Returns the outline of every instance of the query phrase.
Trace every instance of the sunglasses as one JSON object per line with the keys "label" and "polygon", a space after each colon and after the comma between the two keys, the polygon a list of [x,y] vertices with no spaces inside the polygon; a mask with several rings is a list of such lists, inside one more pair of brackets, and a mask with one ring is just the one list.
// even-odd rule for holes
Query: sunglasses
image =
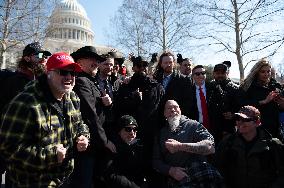
{"label": "sunglasses", "polygon": [[71,75],[72,77],[76,76],[76,72],[72,70],[73,71],[67,70],[60,69],[56,70],[51,70],[56,72],[61,76],[66,76]]}
{"label": "sunglasses", "polygon": [[205,71],[201,72],[196,72],[193,74],[197,76],[204,75],[207,73]]}
{"label": "sunglasses", "polygon": [[247,118],[239,117],[239,116],[235,118],[236,121],[247,122],[255,121],[255,119],[253,118]]}
{"label": "sunglasses", "polygon": [[124,127],[124,130],[127,132],[132,132],[130,131],[137,132],[137,127]]}

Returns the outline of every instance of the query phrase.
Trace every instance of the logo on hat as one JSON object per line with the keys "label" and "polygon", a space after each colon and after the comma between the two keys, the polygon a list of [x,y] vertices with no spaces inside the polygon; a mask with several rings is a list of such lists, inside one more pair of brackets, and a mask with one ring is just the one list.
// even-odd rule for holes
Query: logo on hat
{"label": "logo on hat", "polygon": [[75,72],[81,72],[82,70],[79,64],[75,63],[72,57],[66,53],[64,52],[59,52],[54,54],[47,60],[46,67],[48,71],[56,69],[62,69],[68,67],[73,67]]}

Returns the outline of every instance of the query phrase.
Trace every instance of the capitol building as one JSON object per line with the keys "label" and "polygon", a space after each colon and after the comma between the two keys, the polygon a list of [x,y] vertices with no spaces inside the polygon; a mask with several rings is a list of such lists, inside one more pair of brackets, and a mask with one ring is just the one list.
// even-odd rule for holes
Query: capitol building
{"label": "capitol building", "polygon": [[[76,0],[61,0],[61,2],[57,3],[49,19],[49,24],[47,29],[46,36],[42,42],[43,48],[53,53],[61,51],[64,51],[68,53],[71,53],[84,46],[88,45],[95,46],[98,51],[100,54],[105,53],[113,49],[113,48],[105,46],[96,46],[95,43],[95,35],[91,28],[91,22],[87,15],[86,11],[80,3]],[[17,60],[15,56],[21,57],[24,46],[19,46],[15,49],[7,53],[5,58],[7,63],[2,63],[7,67],[0,67],[2,68],[15,69]]]}

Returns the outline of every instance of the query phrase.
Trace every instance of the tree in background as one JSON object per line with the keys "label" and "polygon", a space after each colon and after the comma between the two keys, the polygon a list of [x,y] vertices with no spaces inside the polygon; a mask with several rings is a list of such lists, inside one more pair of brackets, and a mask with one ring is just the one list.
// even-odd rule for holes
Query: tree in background
{"label": "tree in background", "polygon": [[196,1],[195,4],[199,8],[195,10],[196,16],[200,17],[200,22],[198,30],[199,32],[195,34],[195,38],[208,41],[209,45],[219,45],[219,51],[226,51],[235,54],[239,66],[240,78],[242,81],[244,78],[244,70],[249,63],[257,60],[262,57],[267,57],[272,56],[276,53],[278,49],[282,47],[284,40],[283,22],[280,22],[279,19],[284,10],[283,1],[279,0],[226,0],[228,1],[220,0],[206,0],[202,1]]}
{"label": "tree in background", "polygon": [[20,45],[23,45],[33,41],[41,41],[45,35],[45,31],[48,21],[48,16],[55,2],[56,1],[48,0],[43,1],[39,0],[3,0],[0,6],[0,60],[1,68],[6,68],[6,66],[3,62],[4,53],[10,49],[10,48],[14,48]]}
{"label": "tree in background", "polygon": [[147,34],[145,25],[147,25],[147,19],[141,15],[148,8],[144,6],[144,1],[134,0],[125,0],[119,9],[115,17],[110,21],[114,29],[111,34],[111,36],[114,36],[114,39],[117,46],[128,50],[128,52],[135,52],[135,54],[142,56],[148,53],[147,47],[146,42],[147,44]]}
{"label": "tree in background", "polygon": [[192,16],[192,11],[187,7],[190,7],[187,0],[146,0],[142,1],[136,0],[124,0],[124,1],[117,14],[111,23],[114,26],[115,34],[112,33],[115,43],[129,52],[133,52],[139,55],[148,54],[159,51],[164,51],[168,49],[181,52],[187,48],[189,37],[188,33],[189,33],[194,20]]}
{"label": "tree in background", "polygon": [[[213,49],[216,53],[220,52],[233,53],[237,59],[241,81],[244,77],[244,71],[248,64],[257,60],[263,57],[272,57],[278,50],[283,48],[284,37],[284,28],[283,15],[284,5],[281,0],[177,0],[146,0],[142,2],[135,0],[125,0],[116,17],[115,24],[124,27],[122,28],[113,27],[118,31],[114,35],[115,41],[119,43],[121,48],[128,52],[134,51],[135,54],[141,54],[141,50],[145,54],[162,51],[169,49],[175,52],[181,53],[194,58],[200,54],[205,54],[207,49]],[[140,20],[137,25],[132,24],[133,20]],[[133,45],[125,45],[131,42]],[[124,14],[130,16],[125,18]],[[128,5],[133,3],[133,7]]]}

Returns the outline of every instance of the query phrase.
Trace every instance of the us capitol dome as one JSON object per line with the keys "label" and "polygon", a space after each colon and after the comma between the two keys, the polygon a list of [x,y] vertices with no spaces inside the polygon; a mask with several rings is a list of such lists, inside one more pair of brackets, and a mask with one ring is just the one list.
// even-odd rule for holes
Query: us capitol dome
{"label": "us capitol dome", "polygon": [[[83,6],[76,0],[63,0],[57,4],[50,17],[49,24],[47,31],[46,37],[43,43],[43,46],[52,53],[60,51],[64,51],[68,53],[71,53],[84,46],[89,45],[94,46],[95,40],[94,33],[91,28],[91,23]],[[97,50],[102,53],[110,50],[112,48],[104,46],[99,46],[101,47],[96,46]]]}

